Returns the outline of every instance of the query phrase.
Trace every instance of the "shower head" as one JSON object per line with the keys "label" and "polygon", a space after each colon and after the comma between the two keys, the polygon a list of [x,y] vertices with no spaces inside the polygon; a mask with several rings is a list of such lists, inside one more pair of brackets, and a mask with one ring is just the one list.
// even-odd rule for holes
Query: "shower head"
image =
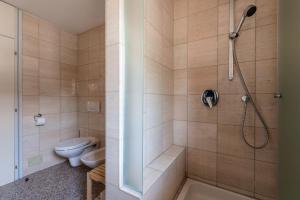
{"label": "shower head", "polygon": [[239,35],[240,30],[246,18],[246,17],[250,17],[254,15],[256,13],[257,7],[254,5],[250,5],[246,7],[244,11],[239,24],[234,32],[230,33],[230,39],[236,39]]}
{"label": "shower head", "polygon": [[250,17],[255,14],[255,13],[257,9],[258,8],[254,5],[250,5],[246,7],[244,11],[244,17]]}

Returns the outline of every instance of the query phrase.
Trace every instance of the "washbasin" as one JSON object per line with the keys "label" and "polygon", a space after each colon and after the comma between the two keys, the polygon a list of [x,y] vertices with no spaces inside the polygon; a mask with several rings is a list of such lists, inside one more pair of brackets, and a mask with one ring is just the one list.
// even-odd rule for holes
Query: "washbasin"
{"label": "washbasin", "polygon": [[105,162],[105,148],[101,148],[89,152],[81,156],[81,162],[85,165],[91,168],[94,168]]}

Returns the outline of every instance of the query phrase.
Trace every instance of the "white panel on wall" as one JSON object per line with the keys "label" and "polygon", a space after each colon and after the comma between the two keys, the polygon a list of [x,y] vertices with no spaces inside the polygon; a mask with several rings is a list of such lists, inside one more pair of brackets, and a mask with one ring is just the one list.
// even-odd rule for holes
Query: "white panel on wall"
{"label": "white panel on wall", "polygon": [[16,8],[5,3],[0,1],[0,35],[6,36],[8,37],[15,38],[16,28]]}
{"label": "white panel on wall", "polygon": [[14,181],[14,158],[15,154],[14,149],[14,100],[15,96],[14,91],[15,87],[14,72],[15,68],[14,61],[14,57],[15,43],[14,39],[6,37],[0,36],[0,164],[0,186],[10,182]]}

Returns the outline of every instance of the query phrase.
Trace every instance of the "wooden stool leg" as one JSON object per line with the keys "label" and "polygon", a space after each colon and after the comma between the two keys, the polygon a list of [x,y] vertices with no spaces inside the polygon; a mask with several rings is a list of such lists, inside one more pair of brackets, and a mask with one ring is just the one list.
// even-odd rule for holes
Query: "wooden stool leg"
{"label": "wooden stool leg", "polygon": [[89,174],[87,174],[87,200],[92,200],[92,181],[89,176]]}

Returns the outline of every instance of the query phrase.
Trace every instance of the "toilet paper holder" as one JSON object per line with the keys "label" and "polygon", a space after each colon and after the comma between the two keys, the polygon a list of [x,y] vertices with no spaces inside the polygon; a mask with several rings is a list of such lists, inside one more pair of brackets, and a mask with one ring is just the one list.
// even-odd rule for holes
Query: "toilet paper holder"
{"label": "toilet paper holder", "polygon": [[35,125],[38,126],[44,126],[46,122],[45,118],[43,118],[43,115],[39,113],[40,114],[34,115],[34,117]]}
{"label": "toilet paper holder", "polygon": [[201,96],[201,100],[203,104],[211,109],[215,106],[216,106],[219,100],[219,95],[217,91],[210,89],[208,89],[203,92]]}

